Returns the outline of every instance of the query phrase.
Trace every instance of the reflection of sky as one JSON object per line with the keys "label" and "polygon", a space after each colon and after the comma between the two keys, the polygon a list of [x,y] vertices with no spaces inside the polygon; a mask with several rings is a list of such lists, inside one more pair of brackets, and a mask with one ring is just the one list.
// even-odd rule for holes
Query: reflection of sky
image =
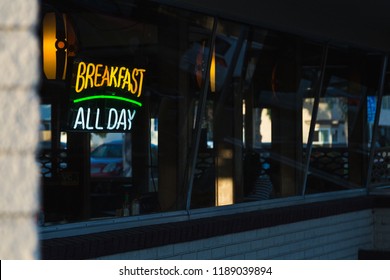
{"label": "reflection of sky", "polygon": [[380,126],[385,126],[390,127],[390,110],[388,109],[381,109],[379,123]]}
{"label": "reflection of sky", "polygon": [[46,121],[51,120],[51,105],[43,104],[45,105],[41,105],[40,108],[41,120],[42,120]]}
{"label": "reflection of sky", "polygon": [[367,96],[367,114],[368,122],[370,123],[374,123],[375,114],[376,110],[376,96]]}

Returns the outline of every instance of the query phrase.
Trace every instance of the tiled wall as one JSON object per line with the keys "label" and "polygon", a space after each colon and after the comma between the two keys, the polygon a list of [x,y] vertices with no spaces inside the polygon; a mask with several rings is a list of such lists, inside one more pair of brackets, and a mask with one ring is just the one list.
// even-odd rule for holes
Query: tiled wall
{"label": "tiled wall", "polygon": [[33,259],[39,257],[35,215],[38,205],[38,189],[39,183],[38,170],[35,159],[35,153],[38,140],[39,122],[39,101],[36,94],[39,78],[39,48],[37,34],[37,20],[39,5],[38,0],[0,0],[0,176],[1,180],[0,187],[1,192],[0,199],[0,259]]}
{"label": "tiled wall", "polygon": [[[373,211],[369,209],[349,213],[266,228],[182,243],[102,257],[101,259],[357,259],[359,249],[373,249]],[[387,221],[388,223],[390,210],[387,210]],[[390,224],[387,223],[387,230],[390,230]],[[387,239],[388,244],[390,244],[390,239]]]}
{"label": "tiled wall", "polygon": [[382,208],[384,209],[375,209],[374,212],[374,248],[377,250],[390,250],[390,209],[386,208]]}

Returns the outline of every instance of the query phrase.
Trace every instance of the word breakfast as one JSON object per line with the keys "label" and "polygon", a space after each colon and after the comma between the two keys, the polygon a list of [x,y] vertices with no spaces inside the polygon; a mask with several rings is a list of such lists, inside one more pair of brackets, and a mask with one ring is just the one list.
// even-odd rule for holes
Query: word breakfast
{"label": "word breakfast", "polygon": [[75,88],[76,93],[79,93],[88,88],[101,87],[105,86],[119,88],[125,90],[140,98],[142,92],[142,88],[145,69],[135,68],[131,70],[125,67],[111,66],[100,64],[98,64],[81,62],[78,64]]}

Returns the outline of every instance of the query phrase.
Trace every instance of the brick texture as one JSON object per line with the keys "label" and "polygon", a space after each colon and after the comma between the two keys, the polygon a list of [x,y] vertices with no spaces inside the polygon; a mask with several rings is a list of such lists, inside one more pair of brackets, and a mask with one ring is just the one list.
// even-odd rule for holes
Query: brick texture
{"label": "brick texture", "polygon": [[390,209],[385,209],[381,208],[383,209],[375,209],[374,216],[374,222],[375,220],[374,226],[375,230],[374,239],[374,248],[378,250],[385,250],[390,251]]}
{"label": "brick texture", "polygon": [[[328,217],[315,220],[306,221],[268,228],[266,236],[260,239],[256,237],[256,230],[212,238],[176,244],[174,250],[169,249],[163,254],[155,254],[169,248],[165,246],[146,250],[142,250],[144,259],[176,259],[180,260],[197,259],[308,259],[357,259],[359,248],[372,248],[372,210],[364,210],[357,212],[339,215],[335,217]],[[130,252],[98,258],[102,259],[136,259],[140,256]]]}
{"label": "brick texture", "polygon": [[0,59],[1,63],[0,74],[0,173],[1,180],[0,213],[0,259],[35,259],[40,257],[36,224],[36,214],[38,206],[38,190],[39,183],[38,170],[35,160],[36,147],[38,142],[39,120],[39,101],[36,93],[39,82],[39,56],[37,32],[37,21],[39,5],[39,1],[35,0],[0,0]]}
{"label": "brick texture", "polygon": [[202,219],[107,232],[62,238],[42,240],[42,255],[44,259],[65,259],[70,258],[85,259],[228,259],[358,259],[360,250],[369,250],[374,248],[374,239],[375,229],[374,222],[375,210],[388,208],[390,198],[365,196],[359,197],[299,205]]}

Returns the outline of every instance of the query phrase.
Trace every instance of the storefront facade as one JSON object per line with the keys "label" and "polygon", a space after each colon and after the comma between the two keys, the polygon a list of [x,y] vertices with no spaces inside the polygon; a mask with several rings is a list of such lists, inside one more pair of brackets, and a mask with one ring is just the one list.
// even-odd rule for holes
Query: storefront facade
{"label": "storefront facade", "polygon": [[[235,1],[228,1],[224,7],[205,1],[68,1],[61,3],[48,0],[42,2],[40,35],[42,43],[41,124],[39,161],[42,181],[42,195],[39,219],[43,258],[140,258],[145,250],[151,254],[142,256],[151,258],[357,258],[359,249],[373,249],[386,243],[373,242],[375,212],[388,218],[388,199],[371,193],[385,192],[389,182],[390,122],[387,115],[390,95],[387,54],[390,42],[353,17],[350,23],[340,19],[338,12],[327,11],[314,21],[319,12],[312,7],[310,16],[297,8],[277,14],[276,3],[263,5],[254,1],[239,7]],[[353,232],[353,242],[342,252],[323,249],[345,242]],[[315,240],[313,248],[303,245],[309,234],[326,238]],[[297,247],[288,247],[287,240],[276,242],[280,236],[293,238]],[[207,244],[204,250],[194,250],[200,243]],[[327,26],[325,16],[335,20]],[[313,232],[315,227],[322,224],[322,231]],[[244,243],[249,248],[237,254]],[[211,246],[217,239],[223,246]],[[171,249],[173,254],[157,254]],[[331,238],[324,237],[331,228]],[[217,255],[218,250],[224,250],[225,255]],[[336,31],[332,26],[343,26]],[[257,251],[250,250],[255,244]]]}

